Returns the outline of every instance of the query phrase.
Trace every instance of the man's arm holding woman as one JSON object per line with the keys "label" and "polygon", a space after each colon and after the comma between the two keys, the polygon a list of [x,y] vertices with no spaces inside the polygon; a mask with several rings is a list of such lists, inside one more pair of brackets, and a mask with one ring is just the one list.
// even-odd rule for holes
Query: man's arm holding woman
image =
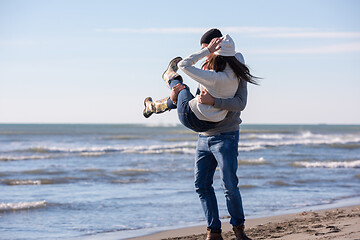
{"label": "man's arm holding woman", "polygon": [[240,81],[239,85],[234,97],[233,98],[223,99],[219,98],[215,98],[209,94],[206,90],[203,90],[198,97],[199,102],[207,105],[211,105],[217,108],[230,111],[242,111],[245,109],[247,101],[247,82],[245,81]]}

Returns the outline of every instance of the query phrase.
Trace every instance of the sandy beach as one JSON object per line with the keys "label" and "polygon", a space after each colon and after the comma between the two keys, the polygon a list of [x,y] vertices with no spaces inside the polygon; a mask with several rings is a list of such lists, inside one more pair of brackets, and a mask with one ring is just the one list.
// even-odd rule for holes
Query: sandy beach
{"label": "sandy beach", "polygon": [[[355,206],[346,207],[317,211],[305,211],[300,213],[283,215],[279,216],[251,219],[247,220],[246,225],[246,234],[253,239],[281,239],[285,240],[324,239],[345,239],[360,240],[360,205]],[[172,240],[181,240],[185,239],[202,240],[205,238],[205,226],[199,226],[161,232],[136,238],[131,238],[131,240],[157,240],[161,239]],[[225,240],[231,240],[235,238],[228,223],[223,223],[223,236]]]}

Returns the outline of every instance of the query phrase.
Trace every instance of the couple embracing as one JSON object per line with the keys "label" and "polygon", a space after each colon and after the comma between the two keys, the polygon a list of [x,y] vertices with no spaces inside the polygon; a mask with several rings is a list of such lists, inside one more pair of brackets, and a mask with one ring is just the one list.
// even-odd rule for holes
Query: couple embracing
{"label": "couple embracing", "polygon": [[[237,168],[238,146],[239,137],[240,113],[245,108],[247,100],[247,83],[257,84],[254,77],[245,64],[242,54],[235,51],[235,44],[232,38],[228,35],[223,36],[219,29],[211,29],[204,34],[200,40],[201,50],[183,59],[179,57],[172,59],[162,77],[167,85],[171,90],[170,96],[161,100],[154,101],[149,97],[144,100],[145,107],[143,114],[147,119],[154,113],[161,113],[173,109],[177,109],[179,121],[187,128],[199,133],[196,150],[195,169],[195,188],[200,200],[207,222],[207,240],[221,240],[221,225],[216,196],[212,185],[215,171],[218,166],[221,182],[225,195],[227,207],[230,216],[230,220],[237,240],[249,240],[244,231],[244,225],[245,219],[240,192],[238,186]],[[183,78],[177,73],[178,69],[199,83],[195,98],[191,93],[189,87],[183,83]],[[193,66],[202,59],[206,59],[201,68]]]}

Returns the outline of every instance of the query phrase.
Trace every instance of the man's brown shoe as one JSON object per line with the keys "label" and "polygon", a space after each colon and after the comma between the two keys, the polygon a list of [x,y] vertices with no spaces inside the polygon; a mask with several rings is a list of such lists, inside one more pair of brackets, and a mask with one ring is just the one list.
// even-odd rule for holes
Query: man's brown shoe
{"label": "man's brown shoe", "polygon": [[221,230],[220,230],[216,232],[211,230],[212,229],[207,228],[207,236],[205,240],[223,240],[221,233]]}
{"label": "man's brown shoe", "polygon": [[237,226],[233,226],[233,230],[235,234],[236,238],[236,240],[252,240],[248,237],[247,237],[244,231],[244,225],[239,225]]}

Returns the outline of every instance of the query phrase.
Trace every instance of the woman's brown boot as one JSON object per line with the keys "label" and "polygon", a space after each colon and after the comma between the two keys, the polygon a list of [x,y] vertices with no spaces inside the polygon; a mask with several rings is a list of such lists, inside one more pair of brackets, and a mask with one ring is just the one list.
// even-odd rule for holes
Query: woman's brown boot
{"label": "woman's brown boot", "polygon": [[248,237],[247,237],[244,231],[244,225],[239,225],[237,226],[233,226],[233,230],[235,234],[236,238],[236,240],[252,240]]}
{"label": "woman's brown boot", "polygon": [[214,230],[212,231],[211,229],[207,228],[207,235],[206,240],[223,240],[221,233],[221,230],[219,230],[215,232]]}

